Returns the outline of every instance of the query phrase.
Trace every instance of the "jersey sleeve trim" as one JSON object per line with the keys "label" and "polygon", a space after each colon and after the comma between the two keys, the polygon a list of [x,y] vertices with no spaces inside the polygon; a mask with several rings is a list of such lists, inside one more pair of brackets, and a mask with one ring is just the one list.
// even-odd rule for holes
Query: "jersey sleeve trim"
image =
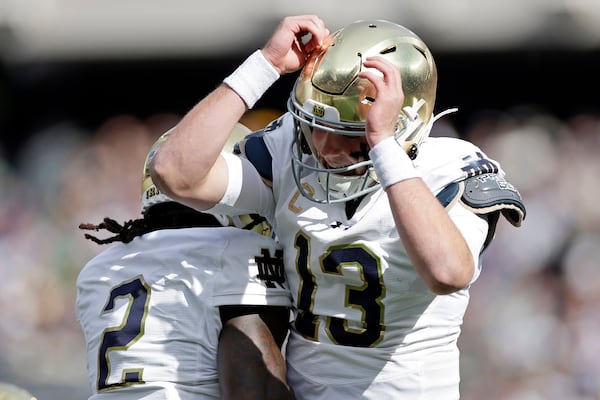
{"label": "jersey sleeve trim", "polygon": [[228,169],[228,181],[226,190],[220,203],[230,206],[234,205],[239,197],[242,186],[242,164],[240,159],[236,155],[228,153],[222,153],[221,156],[225,159]]}

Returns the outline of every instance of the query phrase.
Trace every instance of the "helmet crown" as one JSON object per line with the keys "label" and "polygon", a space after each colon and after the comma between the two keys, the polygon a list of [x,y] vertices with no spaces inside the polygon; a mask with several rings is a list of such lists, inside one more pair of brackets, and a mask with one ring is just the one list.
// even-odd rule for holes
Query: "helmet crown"
{"label": "helmet crown", "polygon": [[[412,159],[416,156],[419,144],[427,137],[434,121],[433,112],[437,87],[437,69],[432,55],[425,43],[412,31],[400,25],[384,20],[365,21],[361,20],[348,25],[330,35],[326,40],[322,50],[312,53],[297,79],[288,102],[288,109],[294,118],[295,130],[295,141],[291,151],[294,176],[300,193],[311,200],[320,203],[344,202],[376,190],[380,184],[369,159],[334,171],[304,160],[304,154],[316,152],[312,145],[312,128],[316,127],[330,133],[351,136],[365,136],[367,112],[377,99],[376,87],[368,80],[357,77],[365,69],[363,61],[370,56],[383,56],[400,71],[404,100],[397,112],[398,117],[395,138]],[[304,190],[300,180],[309,171],[317,172],[319,181],[326,193],[325,198],[318,198]],[[366,167],[366,171],[361,176],[344,174],[360,167]]]}
{"label": "helmet crown", "polygon": [[[371,103],[376,100],[376,90],[367,79],[359,79],[357,75],[363,68],[363,60],[371,56],[379,55],[387,59],[397,67],[401,75],[405,99],[402,108],[415,105],[422,99],[426,102],[417,110],[424,125],[431,119],[435,100],[437,84],[437,72],[433,56],[424,42],[414,33],[405,27],[388,21],[377,20],[375,21],[357,21],[333,33],[320,53],[313,54],[300,74],[292,94],[292,101],[305,112],[320,119],[324,113],[314,104],[334,107],[337,111],[339,120],[331,122],[347,123],[350,129],[364,128],[365,118]],[[399,116],[404,110],[398,110]]]}

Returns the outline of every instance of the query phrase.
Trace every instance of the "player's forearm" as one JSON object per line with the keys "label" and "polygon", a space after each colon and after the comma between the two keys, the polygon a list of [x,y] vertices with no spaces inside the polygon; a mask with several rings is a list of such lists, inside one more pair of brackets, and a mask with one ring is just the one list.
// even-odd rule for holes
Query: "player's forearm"
{"label": "player's forearm", "polygon": [[415,178],[397,183],[388,187],[387,192],[397,229],[408,254],[417,271],[431,291],[437,294],[447,294],[464,288],[470,281],[474,272],[474,266],[473,257],[462,235],[446,211],[421,179]]}
{"label": "player's forearm", "polygon": [[151,165],[152,178],[158,188],[172,198],[199,209],[208,208],[220,200],[227,183],[225,163],[218,157],[231,131],[246,110],[245,102],[228,86],[223,84],[213,91],[193,108],[188,113],[179,123],[155,156]]}
{"label": "player's forearm", "polygon": [[277,343],[266,324],[255,314],[234,317],[226,322],[221,333],[218,354],[218,368],[222,399],[250,400],[267,399],[274,399],[289,400],[294,398],[293,393],[286,383],[286,369],[285,360]]}

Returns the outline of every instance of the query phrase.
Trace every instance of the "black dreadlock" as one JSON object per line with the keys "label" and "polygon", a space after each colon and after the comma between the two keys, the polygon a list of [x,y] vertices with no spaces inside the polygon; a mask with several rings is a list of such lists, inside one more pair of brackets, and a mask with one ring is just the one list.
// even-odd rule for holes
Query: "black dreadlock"
{"label": "black dreadlock", "polygon": [[88,233],[84,234],[85,238],[99,244],[107,244],[118,241],[125,243],[132,241],[134,237],[143,235],[145,233],[149,232],[147,229],[147,225],[145,219],[140,219],[125,221],[122,226],[118,222],[106,216],[101,223],[97,225],[88,223],[83,223],[79,225],[79,229],[86,230],[92,230],[99,231],[103,229],[107,230],[112,233],[116,233],[117,235],[103,239],[100,239]]}
{"label": "black dreadlock", "polygon": [[198,227],[219,227],[223,226],[214,216],[209,214],[200,212],[178,203],[172,202],[165,202],[153,206],[144,213],[142,218],[133,220],[125,221],[122,225],[109,217],[105,217],[102,223],[97,225],[88,223],[83,223],[79,225],[79,229],[99,231],[104,229],[117,235],[103,239],[101,239],[88,233],[84,234],[85,238],[99,244],[106,244],[117,242],[129,243],[136,237],[156,230]]}

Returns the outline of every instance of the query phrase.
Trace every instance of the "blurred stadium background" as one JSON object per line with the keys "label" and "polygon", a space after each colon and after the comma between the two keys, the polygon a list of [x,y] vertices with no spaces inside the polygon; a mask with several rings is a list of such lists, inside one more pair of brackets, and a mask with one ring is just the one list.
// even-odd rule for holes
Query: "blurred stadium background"
{"label": "blurred stadium background", "polygon": [[[0,380],[24,386],[41,400],[87,399],[84,344],[73,310],[76,276],[84,263],[104,248],[85,240],[77,227],[80,222],[99,222],[106,215],[121,221],[138,217],[140,177],[144,157],[152,142],[236,67],[254,49],[260,47],[284,15],[317,12],[333,30],[359,18],[389,19],[411,28],[426,40],[435,55],[439,72],[439,90],[436,111],[458,106],[459,112],[443,119],[432,134],[467,137],[504,165],[512,181],[520,189],[529,211],[523,228],[516,230],[504,222],[484,259],[484,272],[474,287],[461,338],[463,400],[600,399],[600,316],[597,305],[600,300],[600,206],[600,104],[598,100],[600,60],[600,3],[596,0],[464,0],[276,1],[120,0],[0,0],[0,341]],[[289,75],[277,82],[244,121],[256,129],[282,112],[295,75]]]}

